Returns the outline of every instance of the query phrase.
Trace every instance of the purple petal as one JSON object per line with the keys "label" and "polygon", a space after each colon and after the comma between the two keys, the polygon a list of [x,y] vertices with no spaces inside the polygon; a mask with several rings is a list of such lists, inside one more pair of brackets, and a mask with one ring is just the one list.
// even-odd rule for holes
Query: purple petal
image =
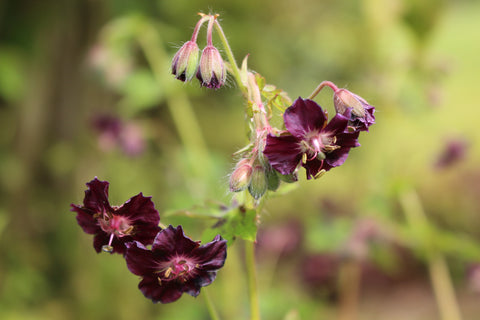
{"label": "purple petal", "polygon": [[138,241],[144,245],[148,245],[152,244],[156,236],[161,230],[161,228],[157,225],[152,224],[148,223],[140,222],[134,225],[134,231],[132,236],[130,237],[134,240]]}
{"label": "purple petal", "polygon": [[342,147],[348,147],[346,148],[357,147],[361,145],[358,141],[359,131],[356,132],[350,133],[341,133],[336,135],[337,141],[336,139],[336,144]]}
{"label": "purple petal", "polygon": [[220,268],[224,265],[227,254],[227,240],[220,240],[219,238],[215,238],[213,241],[199,247],[192,252],[192,255],[198,263],[200,268],[203,270],[216,270]]}
{"label": "purple petal", "polygon": [[175,228],[171,224],[168,228],[161,230],[156,237],[152,246],[152,251],[155,251],[156,254],[170,255],[175,254],[184,254],[184,253],[188,256],[191,252],[193,250],[199,246],[199,243],[194,241],[187,237],[185,235],[181,226],[180,225]]}
{"label": "purple petal", "polygon": [[88,188],[85,192],[84,207],[91,210],[96,213],[100,212],[111,211],[112,210],[108,201],[108,193],[109,183],[106,181],[99,181],[95,176],[95,179],[86,184]]}
{"label": "purple petal", "polygon": [[342,148],[335,150],[327,154],[327,158],[323,161],[327,164],[332,167],[336,167],[342,165],[346,160],[347,159],[350,148]]}
{"label": "purple petal", "polygon": [[157,277],[153,276],[147,276],[140,282],[138,287],[143,292],[144,296],[150,299],[154,302],[169,303],[173,302],[179,299],[183,293],[181,289],[182,284],[175,281],[162,282],[161,286]]}
{"label": "purple petal", "polygon": [[330,132],[334,133],[334,135],[338,133],[344,132],[347,127],[348,123],[348,118],[341,114],[337,113],[329,122],[323,130],[325,132]]}
{"label": "purple petal", "polygon": [[272,167],[284,175],[292,174],[295,170],[297,166],[301,159],[302,155],[301,150],[299,144],[299,139],[293,136],[284,136],[276,137],[270,134],[266,138],[266,146],[264,150],[265,155],[268,159]]}
{"label": "purple petal", "polygon": [[147,249],[140,242],[134,241],[126,244],[127,247],[125,257],[128,269],[134,274],[142,276],[153,274],[158,271],[160,261],[157,261],[152,251]]}
{"label": "purple petal", "polygon": [[[102,248],[104,245],[108,245],[108,244],[110,237],[108,234],[102,231],[101,231],[95,235],[93,241],[93,245],[97,253],[98,253],[102,252]],[[113,247],[113,243],[112,241],[112,245]],[[120,251],[122,251],[121,248]]]}
{"label": "purple petal", "polygon": [[[115,253],[123,255],[126,253],[126,249],[125,242],[134,240],[130,237],[125,237],[119,238],[115,236],[112,240],[111,245],[114,249],[110,252],[111,254]],[[109,244],[110,238],[110,234],[106,233],[102,231],[100,232],[94,236],[93,244],[95,249],[98,254],[102,251],[102,247]]]}
{"label": "purple petal", "polygon": [[154,204],[151,199],[151,197],[144,197],[142,192],[126,201],[120,208],[116,210],[116,214],[128,217],[131,220],[135,223],[137,221],[141,221],[154,224],[155,225],[159,225],[160,217],[158,211],[155,209]]}
{"label": "purple petal", "polygon": [[185,283],[183,288],[182,289],[183,292],[187,293],[192,296],[197,297],[200,292],[200,288],[206,286],[210,284],[215,280],[216,276],[216,272],[210,272],[200,271],[196,276]]}
{"label": "purple petal", "polygon": [[306,162],[307,163],[301,165],[306,169],[306,175],[307,179],[315,178],[315,176],[319,173],[321,169],[325,169],[323,168],[324,164],[324,161],[315,158],[311,160]]}
{"label": "purple petal", "polygon": [[161,229],[158,225],[160,220],[159,212],[155,208],[150,196],[145,198],[142,193],[140,193],[130,199],[115,212],[115,214],[127,217],[130,219],[134,229],[133,239],[139,241],[145,245],[152,244],[156,236]]}
{"label": "purple petal", "polygon": [[321,107],[315,102],[312,100],[299,98],[284,112],[284,120],[286,129],[294,136],[298,138],[302,138],[306,132],[319,131],[323,128],[324,124],[327,119]]}
{"label": "purple petal", "polygon": [[93,218],[93,214],[87,210],[83,208],[73,204],[70,206],[72,207],[71,211],[73,211],[77,213],[77,214],[76,218],[78,223],[82,228],[85,233],[90,234],[95,234],[101,231],[101,229],[97,222],[97,220]]}

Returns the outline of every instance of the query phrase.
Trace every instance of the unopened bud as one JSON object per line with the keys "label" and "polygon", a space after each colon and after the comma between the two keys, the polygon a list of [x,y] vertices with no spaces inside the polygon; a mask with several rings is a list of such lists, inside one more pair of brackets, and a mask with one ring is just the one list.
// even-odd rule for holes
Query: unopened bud
{"label": "unopened bud", "polygon": [[233,192],[238,192],[243,190],[247,188],[250,183],[252,176],[252,172],[253,170],[250,164],[248,159],[243,159],[248,161],[242,162],[243,160],[238,163],[230,178],[230,190]]}
{"label": "unopened bud", "polygon": [[346,116],[350,118],[349,125],[357,130],[362,131],[368,131],[369,126],[375,123],[375,118],[374,116],[375,108],[372,106],[365,100],[361,97],[345,89],[337,89],[334,94],[334,104],[336,112]]}
{"label": "unopened bud", "polygon": [[178,79],[182,81],[190,81],[195,75],[197,71],[199,63],[199,49],[197,44],[193,41],[188,41],[181,47],[175,55],[172,62],[172,72],[176,77]]}
{"label": "unopened bud", "polygon": [[358,96],[345,89],[340,89],[334,93],[334,103],[337,113],[344,114],[347,108],[352,108],[352,114],[358,117],[362,117],[365,115],[364,104],[369,104],[364,100]]}
{"label": "unopened bud", "polygon": [[267,191],[268,183],[267,178],[264,167],[260,165],[256,165],[253,170],[250,184],[248,188],[249,191],[252,196],[257,200],[261,198],[265,193]]}
{"label": "unopened bud", "polygon": [[276,170],[271,169],[267,171],[268,190],[274,191],[277,190],[280,184],[280,181]]}
{"label": "unopened bud", "polygon": [[199,68],[197,72],[197,77],[200,81],[202,86],[217,89],[224,85],[226,78],[226,70],[225,65],[221,56],[217,48],[211,45],[207,45],[203,50],[200,60]]}

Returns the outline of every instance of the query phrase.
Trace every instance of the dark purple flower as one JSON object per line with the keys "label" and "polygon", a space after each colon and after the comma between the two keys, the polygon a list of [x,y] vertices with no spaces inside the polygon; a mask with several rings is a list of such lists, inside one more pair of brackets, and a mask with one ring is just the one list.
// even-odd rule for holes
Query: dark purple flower
{"label": "dark purple flower", "polygon": [[173,302],[180,298],[183,293],[187,293],[195,297],[199,294],[201,288],[212,283],[216,276],[217,271],[223,266],[226,258],[226,240],[222,240],[220,236],[216,236],[211,242],[201,246],[199,241],[194,241],[186,237],[181,226],[174,227],[170,226],[158,233],[150,250],[137,241],[126,244],[128,248],[125,257],[127,266],[132,273],[144,277],[139,284],[139,288],[145,296],[155,302],[168,303]]}
{"label": "dark purple flower", "polygon": [[144,197],[141,193],[129,199],[122,206],[110,206],[108,199],[108,189],[109,183],[106,181],[100,181],[96,178],[85,185],[89,188],[85,192],[85,197],[82,206],[71,204],[72,210],[77,213],[77,221],[84,231],[89,234],[94,234],[94,247],[97,252],[104,251],[114,253],[125,254],[126,250],[125,242],[138,241],[145,245],[152,244],[155,237],[160,230],[159,224],[160,218],[158,211],[155,209],[150,197]]}
{"label": "dark purple flower", "polygon": [[[337,113],[343,114],[349,118],[349,126],[353,127],[355,130],[362,131],[368,131],[369,126],[375,123],[375,118],[374,116],[375,108],[372,106],[365,100],[361,97],[345,89],[337,89],[334,94],[334,103]],[[347,111],[349,113],[347,116]]]}
{"label": "dark purple flower", "polygon": [[358,139],[359,132],[349,132],[347,128],[349,120],[348,109],[345,115],[337,113],[327,125],[327,116],[319,105],[313,100],[299,98],[284,112],[284,122],[289,134],[277,136],[270,134],[267,137],[264,153],[272,166],[283,175],[288,175],[294,173],[299,163],[306,169],[307,179],[317,178],[327,171],[344,163],[348,155],[350,148],[359,146]]}

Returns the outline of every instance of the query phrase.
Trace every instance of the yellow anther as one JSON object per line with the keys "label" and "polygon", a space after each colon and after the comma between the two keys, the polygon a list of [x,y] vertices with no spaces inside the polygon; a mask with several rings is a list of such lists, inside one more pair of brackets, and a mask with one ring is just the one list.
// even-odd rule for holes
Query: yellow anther
{"label": "yellow anther", "polygon": [[317,179],[323,176],[326,172],[326,170],[324,169],[320,170],[314,177],[314,179]]}

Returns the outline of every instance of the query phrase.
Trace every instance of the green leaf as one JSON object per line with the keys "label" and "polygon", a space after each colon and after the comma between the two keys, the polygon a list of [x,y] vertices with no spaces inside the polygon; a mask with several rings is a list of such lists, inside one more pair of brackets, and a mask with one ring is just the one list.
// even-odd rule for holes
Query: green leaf
{"label": "green leaf", "polygon": [[256,241],[257,226],[256,211],[253,209],[247,209],[242,206],[238,206],[231,208],[223,218],[220,218],[216,224],[204,231],[202,237],[202,241],[209,241],[217,235],[219,234],[228,241],[228,244],[232,244],[235,239],[239,238],[250,241]]}

